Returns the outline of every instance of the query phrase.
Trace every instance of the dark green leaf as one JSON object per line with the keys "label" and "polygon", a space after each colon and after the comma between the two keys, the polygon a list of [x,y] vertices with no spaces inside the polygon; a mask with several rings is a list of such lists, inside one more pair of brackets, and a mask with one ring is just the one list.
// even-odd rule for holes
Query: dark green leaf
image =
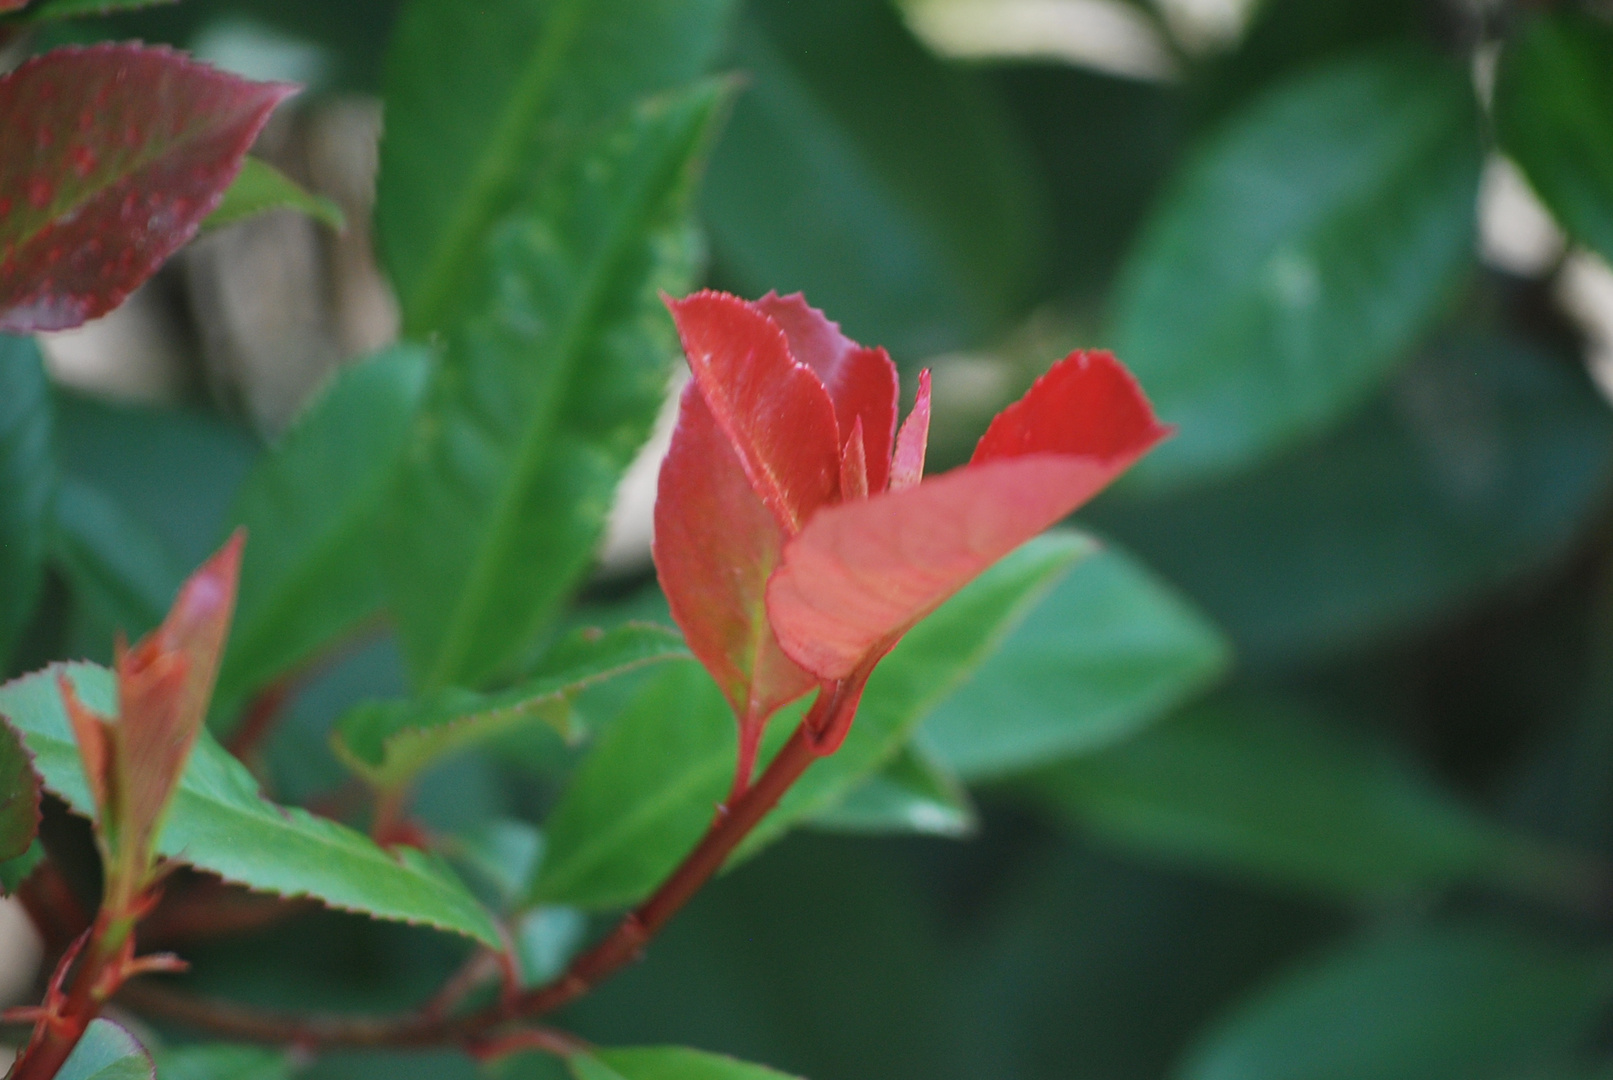
{"label": "dark green leaf", "polygon": [[1507,888],[1549,895],[1576,895],[1595,879],[1588,868],[1544,852],[1483,819],[1386,744],[1318,719],[1297,706],[1259,699],[1226,698],[1200,705],[1107,751],[1072,761],[1036,776],[1030,783],[1079,825],[1138,848],[1276,882],[1353,897],[1374,897],[1483,877]]}
{"label": "dark green leaf", "polygon": [[345,369],[258,463],[241,486],[227,521],[248,529],[234,626],[215,697],[224,708],[303,663],[381,608],[377,522],[396,477],[409,429],[422,397],[431,357],[418,347],[400,346]]}
{"label": "dark green leaf", "polygon": [[995,331],[1023,302],[1043,237],[1043,207],[1027,149],[989,90],[973,73],[945,67],[911,37],[891,4],[833,0],[805,4],[775,1],[751,5],[737,35],[736,63],[748,80],[714,155],[702,202],[724,283],[747,295],[800,290],[858,340],[887,346],[904,358],[972,344]]}
{"label": "dark green leaf", "polygon": [[76,599],[90,610],[102,624],[135,640],[159,624],[187,574],[170,547],[142,521],[129,514],[120,504],[90,484],[68,477],[60,484],[55,498],[52,556],[73,587]]}
{"label": "dark green leaf", "polygon": [[321,222],[334,231],[340,232],[346,229],[346,220],[341,208],[330,199],[311,193],[271,165],[256,157],[248,157],[243,160],[241,171],[226,191],[220,204],[202,223],[201,228],[205,231],[224,227],[272,210],[289,209],[298,211]]}
{"label": "dark green leaf", "polygon": [[284,1080],[292,1074],[291,1065],[286,1052],[266,1048],[215,1043],[167,1049],[156,1053],[157,1080]]}
{"label": "dark green leaf", "polygon": [[481,306],[478,285],[487,246],[508,215],[550,176],[558,149],[614,119],[643,95],[670,89],[703,73],[720,42],[733,0],[557,0],[551,3],[511,0],[466,5],[456,0],[416,0],[407,6],[394,33],[384,78],[387,115],[377,215],[380,237],[411,333],[447,328],[460,305]]}
{"label": "dark green leaf", "polygon": [[503,220],[478,270],[480,306],[448,335],[446,353],[422,414],[381,554],[406,656],[419,687],[478,686],[521,665],[563,598],[592,560],[616,486],[649,431],[664,395],[675,345],[657,290],[681,291],[689,281],[695,248],[683,214],[696,162],[725,93],[718,85],[706,84],[645,105],[588,149],[528,207]]}
{"label": "dark green leaf", "polygon": [[569,1062],[576,1080],[791,1080],[785,1074],[761,1066],[753,1065],[725,1056],[676,1047],[638,1048],[601,1050],[572,1057]]}
{"label": "dark green leaf", "polygon": [[1503,52],[1495,92],[1495,119],[1503,148],[1516,160],[1537,192],[1568,231],[1613,263],[1613,24],[1567,7],[1536,13]]}
{"label": "dark green leaf", "polygon": [[[407,847],[388,852],[355,831],[297,808],[280,807],[262,798],[252,775],[204,731],[192,754],[159,839],[158,853],[256,890],[289,897],[310,896],[332,907],[387,919],[424,924],[465,935],[497,948],[499,936],[488,914],[440,861]],[[56,684],[58,671],[69,674],[85,704],[107,716],[115,713],[115,688],[112,673],[91,664],[58,665],[0,687],[0,713],[22,732],[46,787],[83,815],[94,810]]]}
{"label": "dark green leaf", "polygon": [[96,1019],[91,1022],[81,1039],[55,1076],[57,1080],[156,1080],[155,1068],[151,1056],[124,1028],[108,1020]]}
{"label": "dark green leaf", "polygon": [[1162,716],[1217,678],[1229,664],[1231,649],[1219,633],[1193,608],[1125,553],[1109,547],[1077,565],[974,676],[925,720],[918,741],[934,758],[967,780],[999,775],[1105,746]]}
{"label": "dark green leaf", "polygon": [[7,894],[14,893],[44,858],[44,849],[37,839],[20,855],[0,862],[0,890]]}
{"label": "dark green leaf", "polygon": [[1517,1075],[1543,1055],[1554,1054],[1589,1032],[1613,995],[1613,965],[1606,950],[1532,938],[1500,927],[1446,926],[1349,944],[1274,982],[1208,1031],[1177,1076],[1182,1080],[1478,1080]]}
{"label": "dark green leaf", "polygon": [[1470,81],[1461,67],[1414,51],[1372,53],[1287,82],[1252,103],[1206,145],[1175,182],[1128,264],[1117,298],[1115,347],[1178,434],[1140,463],[1138,481],[1164,486],[1246,466],[1284,444],[1327,428],[1370,393],[1445,305],[1472,258],[1475,198],[1482,155]]}
{"label": "dark green leaf", "polygon": [[486,694],[449,688],[424,698],[362,704],[339,719],[332,737],[335,752],[370,785],[394,790],[409,783],[420,771],[451,753],[502,735],[532,720],[548,721],[572,738],[569,699],[592,685],[652,663],[690,657],[678,633],[647,624],[629,624],[608,632],[582,631],[562,640],[530,677],[508,689]]}
{"label": "dark green leaf", "polygon": [[51,442],[52,410],[39,351],[32,339],[0,334],[0,668],[4,667],[34,609],[42,576],[55,471]]}
{"label": "dark green leaf", "polygon": [[94,16],[176,2],[176,0],[38,0],[17,16],[18,21],[29,23],[40,23],[55,20],[88,16]]}
{"label": "dark green leaf", "polygon": [[956,838],[972,835],[979,827],[974,807],[959,779],[929,759],[910,743],[883,769],[862,781],[839,802],[809,819],[812,826],[826,830],[858,834],[914,833]]}
{"label": "dark green leaf", "polygon": [[32,767],[30,757],[16,731],[0,718],[0,862],[23,856],[33,843],[39,822],[40,785]]}

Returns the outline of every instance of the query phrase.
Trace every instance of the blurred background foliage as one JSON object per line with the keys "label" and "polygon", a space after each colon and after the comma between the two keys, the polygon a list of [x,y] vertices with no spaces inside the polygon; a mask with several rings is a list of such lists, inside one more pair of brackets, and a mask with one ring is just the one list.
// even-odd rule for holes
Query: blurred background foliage
{"label": "blurred background foliage", "polygon": [[[746,295],[801,290],[857,340],[888,345],[907,376],[935,369],[937,465],[961,462],[988,417],[1070,347],[1113,347],[1179,434],[1077,521],[1105,539],[919,727],[885,772],[698,900],[641,964],[568,1013],[580,1032],[604,1043],[681,1042],[825,1080],[973,1077],[1218,1080],[1585,1080],[1609,1075],[1613,982],[1613,412],[1613,12],[1600,3],[1451,0],[746,0],[697,66],[740,75],[697,197],[705,282]],[[157,281],[114,333],[45,343],[59,387],[54,432],[62,474],[42,603],[0,605],[0,646],[18,672],[58,654],[104,654],[112,626],[143,631],[218,534],[243,476],[322,370],[395,334],[397,317],[362,253],[285,221],[220,234]],[[299,78],[312,87],[259,151],[342,204],[366,247],[378,101],[389,98],[396,0],[189,0],[50,31],[49,41],[112,37],[172,42],[251,75]],[[249,1000],[375,1009],[419,999],[457,962],[454,949],[420,931],[323,913],[261,938],[191,949],[201,987]],[[512,736],[427,775],[418,812],[444,833],[546,812],[578,756],[550,738]],[[388,635],[312,678],[270,746],[268,774],[282,799],[310,798],[342,782],[326,733],[344,704],[403,687],[401,651]],[[564,618],[601,624],[659,610],[642,539],[619,521],[602,569]],[[317,256],[319,292],[283,294],[322,314],[231,307],[232,274]],[[467,1076],[478,1067],[453,1055],[336,1055],[310,1077]],[[577,709],[608,723],[651,682],[585,695]],[[532,947],[563,953],[581,918],[552,908]],[[644,30],[677,2],[657,0],[618,27],[624,38]],[[517,1058],[494,1068],[502,1077],[547,1076],[544,1062]],[[324,329],[287,339],[298,318]]]}

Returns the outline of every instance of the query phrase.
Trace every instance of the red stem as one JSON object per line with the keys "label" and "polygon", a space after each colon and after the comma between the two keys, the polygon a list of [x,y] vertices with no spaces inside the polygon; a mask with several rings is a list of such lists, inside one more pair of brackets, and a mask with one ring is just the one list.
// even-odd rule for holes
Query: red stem
{"label": "red stem", "polygon": [[60,988],[64,970],[54,977],[45,1004],[46,1014],[35,1026],[30,1039],[8,1075],[8,1080],[53,1080],[104,1003],[116,991],[130,957],[130,924],[125,920],[114,920],[104,909],[86,935],[80,952],[69,951],[61,962],[63,968],[72,967],[71,980],[64,994]]}

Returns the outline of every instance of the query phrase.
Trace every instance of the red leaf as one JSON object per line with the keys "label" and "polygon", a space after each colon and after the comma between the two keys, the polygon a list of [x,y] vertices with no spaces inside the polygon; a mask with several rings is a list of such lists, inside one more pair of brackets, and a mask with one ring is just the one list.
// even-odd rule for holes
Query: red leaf
{"label": "red leaf", "polygon": [[275,106],[295,89],[288,85],[250,82],[191,61],[168,49],[125,44],[59,49],[29,61],[0,80],[0,261],[0,331],[16,333],[70,328],[112,309],[194,234],[238,172],[241,159]]}
{"label": "red leaf", "polygon": [[1145,396],[1130,373],[1108,351],[1076,351],[1052,366],[1020,400],[1008,406],[995,418],[973,452],[972,463],[1039,452],[1090,455],[1102,458],[1128,456],[1134,461],[1141,443],[1145,450],[1171,430],[1158,423]]}
{"label": "red leaf", "polygon": [[927,441],[931,415],[931,378],[929,369],[920,372],[914,408],[903,424],[897,438],[893,459],[890,486],[891,490],[902,490],[916,485],[921,481],[926,457]]}
{"label": "red leaf", "polygon": [[792,358],[784,332],[760,310],[733,296],[704,290],[683,300],[667,300],[702,398],[733,449],[752,487],[786,532],[794,535],[818,507],[833,499],[837,490],[840,450],[834,408],[822,384],[811,369]]}
{"label": "red leaf", "polygon": [[746,763],[752,757],[766,721],[778,708],[809,690],[816,682],[781,652],[765,612],[765,583],[777,564],[785,538],[780,526],[753,491],[738,460],[693,383],[684,392],[671,447],[660,471],[652,554],[674,618],[682,630],[688,646],[716,680],[741,723],[741,776],[750,776]]}

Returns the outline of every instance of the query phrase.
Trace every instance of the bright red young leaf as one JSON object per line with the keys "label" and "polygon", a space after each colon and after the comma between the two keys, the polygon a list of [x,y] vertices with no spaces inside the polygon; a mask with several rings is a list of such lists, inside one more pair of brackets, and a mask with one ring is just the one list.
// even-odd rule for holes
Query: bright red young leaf
{"label": "bright red young leaf", "polygon": [[284,84],[250,82],[192,61],[171,50],[130,44],[58,49],[28,61],[0,79],[0,241],[0,333],[66,329],[112,310],[193,235],[201,221],[213,210],[238,171],[242,157],[277,104],[296,89]]}

